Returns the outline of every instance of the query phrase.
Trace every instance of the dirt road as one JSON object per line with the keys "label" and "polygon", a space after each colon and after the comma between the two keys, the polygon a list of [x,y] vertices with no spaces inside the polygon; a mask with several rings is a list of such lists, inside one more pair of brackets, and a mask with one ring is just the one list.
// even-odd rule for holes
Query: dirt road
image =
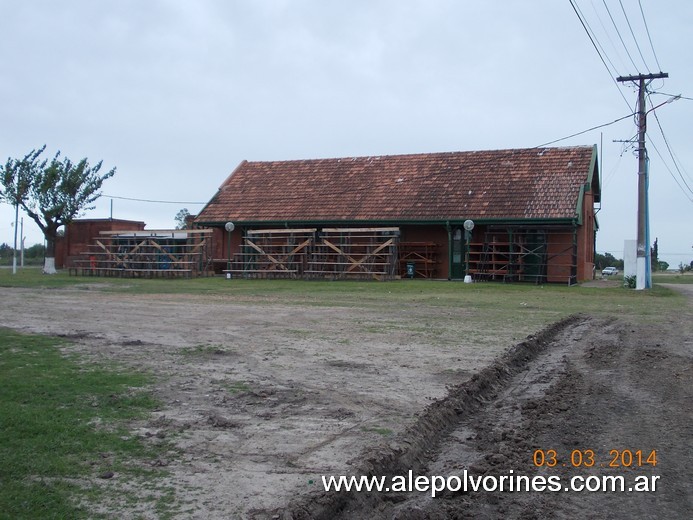
{"label": "dirt road", "polygon": [[[461,344],[458,323],[466,317],[456,314],[440,320],[440,310],[422,310],[415,323],[426,323],[428,311],[435,330],[412,328],[398,310],[383,310],[376,321],[367,310],[311,308],[276,305],[235,304],[221,298],[178,296],[133,296],[86,290],[49,290],[3,289],[4,308],[0,312],[0,326],[69,337],[75,345],[69,348],[95,360],[113,360],[154,373],[158,380],[156,392],[165,405],[149,422],[136,426],[143,439],[172,438],[181,451],[166,462],[182,518],[688,518],[692,509],[690,441],[693,436],[692,306],[675,316],[662,316],[656,326],[636,324],[622,318],[576,317],[552,327],[510,349],[511,333],[484,342],[484,348]],[[518,474],[569,477],[580,475],[660,476],[656,493],[488,492],[444,493],[432,500],[429,493],[326,493],[318,488],[320,475],[360,474],[385,475],[459,475],[465,470],[476,476]],[[124,498],[100,506],[118,518],[157,518],[149,500],[129,501],[143,491],[116,478],[102,484],[121,489]],[[609,468],[611,450],[657,452],[657,465]],[[561,466],[577,449],[583,455],[593,450],[597,464],[591,467]],[[532,455],[538,450],[555,450],[560,464],[535,468]]]}
{"label": "dirt road", "polygon": [[[165,463],[172,476],[165,484],[174,488],[184,518],[224,519],[252,517],[285,505],[291,498],[315,491],[309,483],[320,475],[343,472],[357,464],[364,449],[388,440],[416,419],[415,414],[447,394],[447,385],[470,377],[512,344],[514,331],[475,336],[474,342],[464,342],[467,311],[424,307],[378,309],[285,305],[275,302],[237,302],[230,296],[160,295],[132,295],[102,291],[104,284],[80,284],[76,288],[35,290],[3,288],[0,326],[67,337],[71,344],[66,350],[97,361],[113,361],[152,373],[157,380],[155,392],[164,405],[149,423],[138,425],[135,433],[147,441],[174,440],[181,453],[173,453]],[[106,482],[96,480],[93,485],[124,486],[102,510],[119,512],[114,518],[157,517],[144,487],[118,481],[117,477]]]}
{"label": "dirt road", "polygon": [[[294,502],[285,518],[402,519],[514,518],[523,519],[631,519],[690,518],[693,511],[691,443],[693,436],[693,335],[690,285],[679,289],[690,295],[689,305],[680,316],[662,317],[658,326],[643,326],[617,318],[597,319],[582,316],[554,326],[510,351],[473,381],[459,385],[436,407],[431,407],[388,454],[377,450],[362,470],[364,474],[396,476],[414,469],[414,475],[462,476],[466,470],[473,478],[483,477],[491,489],[504,475],[506,490],[513,475],[561,477],[556,491],[526,492],[520,483],[516,491],[472,491],[441,491],[434,499],[430,490],[408,493],[329,493]],[[598,486],[604,477],[623,477],[624,492],[574,491],[568,485],[574,477],[577,488],[591,476],[600,478],[588,482]],[[647,482],[650,492],[635,492],[634,482]],[[429,424],[437,424],[432,431],[426,429]]]}

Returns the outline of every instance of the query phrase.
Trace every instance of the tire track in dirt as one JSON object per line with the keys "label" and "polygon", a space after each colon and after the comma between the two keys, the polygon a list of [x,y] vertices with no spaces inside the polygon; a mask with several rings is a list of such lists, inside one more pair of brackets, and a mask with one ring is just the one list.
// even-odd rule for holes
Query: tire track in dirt
{"label": "tire track in dirt", "polygon": [[[478,411],[488,405],[503,388],[517,388],[520,383],[529,364],[538,357],[559,334],[577,329],[589,319],[583,316],[571,316],[545,329],[513,347],[493,363],[467,381],[450,389],[447,397],[434,402],[423,411],[413,425],[387,446],[378,447],[364,454],[363,461],[355,470],[354,475],[405,475],[410,469],[416,474],[423,475],[436,456],[444,452],[440,445],[463,423],[472,420]],[[258,513],[255,518],[278,518],[298,520],[348,518],[394,518],[398,510],[402,512],[410,507],[418,508],[419,497],[414,496],[407,498],[402,494],[386,494],[346,492],[338,493],[321,492],[293,502],[286,510]],[[519,380],[514,386],[511,382],[519,376]]]}
{"label": "tire track in dirt", "polygon": [[[655,493],[553,492],[441,492],[433,499],[430,492],[320,492],[293,502],[285,509],[259,514],[255,518],[308,519],[372,519],[423,520],[469,518],[567,519],[580,518],[686,518],[692,509],[689,443],[693,432],[693,366],[689,348],[691,328],[689,322],[674,316],[657,324],[633,323],[623,319],[571,316],[517,345],[472,379],[450,389],[449,396],[430,405],[407,431],[390,444],[367,451],[353,475],[388,476],[414,475],[461,476],[466,469],[473,477],[508,475],[511,468],[516,476],[560,476],[562,485],[575,476],[624,476],[628,485],[635,476],[658,476],[661,488]],[[646,464],[609,468],[610,450],[658,450],[658,466]],[[533,452],[539,450],[555,449],[567,464],[538,468],[533,465]],[[592,467],[572,467],[569,458],[573,450],[595,450],[597,463]]]}

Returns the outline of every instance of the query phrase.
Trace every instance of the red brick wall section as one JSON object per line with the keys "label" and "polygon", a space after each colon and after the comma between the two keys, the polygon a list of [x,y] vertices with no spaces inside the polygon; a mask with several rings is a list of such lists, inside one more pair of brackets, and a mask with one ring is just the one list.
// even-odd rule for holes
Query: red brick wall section
{"label": "red brick wall section", "polygon": [[144,222],[126,220],[110,219],[84,219],[72,221],[66,228],[65,236],[59,238],[56,244],[56,268],[66,268],[74,266],[74,261],[84,255],[88,251],[89,245],[94,243],[94,239],[98,238],[100,231],[137,231],[144,230],[145,226]]}

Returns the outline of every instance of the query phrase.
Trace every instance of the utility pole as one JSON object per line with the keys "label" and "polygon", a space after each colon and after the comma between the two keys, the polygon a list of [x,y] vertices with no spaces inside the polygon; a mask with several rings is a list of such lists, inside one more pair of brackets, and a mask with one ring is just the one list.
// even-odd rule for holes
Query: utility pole
{"label": "utility pole", "polygon": [[655,79],[668,78],[668,73],[659,73],[620,77],[616,78],[618,82],[637,82],[639,87],[638,98],[638,201],[637,236],[636,281],[636,290],[651,288],[651,270],[648,264],[650,255],[649,244],[648,184],[647,154],[645,145],[646,129],[646,110],[645,103],[646,81],[650,81]]}

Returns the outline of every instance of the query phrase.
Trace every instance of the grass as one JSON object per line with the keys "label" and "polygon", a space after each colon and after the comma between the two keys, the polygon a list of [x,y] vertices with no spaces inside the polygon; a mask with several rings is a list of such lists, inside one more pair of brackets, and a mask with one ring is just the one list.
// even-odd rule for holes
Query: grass
{"label": "grass", "polygon": [[245,393],[249,392],[253,389],[247,382],[243,381],[235,381],[227,383],[223,384],[223,386],[232,395]]}
{"label": "grass", "polygon": [[[523,323],[529,318],[540,326],[573,313],[580,312],[598,315],[615,313],[647,317],[670,311],[683,304],[684,298],[659,285],[648,291],[635,291],[623,288],[617,282],[613,287],[599,288],[577,286],[486,283],[466,284],[455,282],[420,280],[405,280],[379,283],[367,281],[244,280],[215,277],[188,279],[129,279],[71,276],[64,272],[51,276],[43,275],[37,269],[23,269],[13,276],[9,269],[0,271],[0,287],[18,287],[42,289],[62,288],[77,290],[94,290],[121,294],[148,295],[191,294],[231,300],[236,303],[304,305],[331,307],[357,307],[378,311],[384,308],[405,313],[413,307],[429,307],[433,309],[458,309],[471,312],[475,317],[489,323]],[[693,275],[666,275],[655,275],[654,283],[693,283]]]}
{"label": "grass", "polygon": [[389,436],[393,434],[394,433],[391,429],[383,427],[376,426],[374,427],[362,427],[361,430],[365,432],[366,432],[376,433],[383,436]]}
{"label": "grass", "polygon": [[114,472],[118,479],[156,476],[161,471],[148,468],[142,461],[154,459],[164,446],[146,446],[126,430],[129,421],[142,417],[158,405],[145,389],[150,382],[148,377],[107,368],[83,365],[76,358],[62,354],[58,346],[65,346],[60,339],[18,333],[0,328],[0,480],[0,501],[3,518],[23,519],[48,518],[94,518],[93,512],[88,512],[76,503],[75,498],[91,502],[104,500],[107,487],[90,484],[106,472]]}
{"label": "grass", "polygon": [[[350,324],[364,332],[379,336],[394,333],[428,342],[432,348],[454,345],[462,338],[482,349],[490,342],[517,341],[571,314],[582,313],[597,316],[618,316],[652,324],[661,320],[662,316],[678,314],[687,304],[685,297],[665,287],[655,285],[653,290],[637,291],[626,289],[617,281],[602,287],[492,283],[488,282],[469,284],[457,282],[418,280],[405,280],[386,282],[357,281],[247,280],[216,277],[189,279],[128,279],[68,276],[65,272],[46,277],[35,270],[25,270],[16,275],[0,270],[0,285],[38,289],[62,288],[69,290],[88,290],[117,295],[148,296],[190,295],[189,304],[194,305],[209,301],[224,304],[266,306],[270,314],[274,306],[319,307],[333,310],[338,317],[341,308],[359,309],[365,312],[357,323]],[[337,341],[335,335],[324,337],[324,331],[318,326],[313,330],[293,329],[288,332],[293,337],[318,341]],[[207,348],[201,347],[186,354],[211,355]],[[667,282],[678,280],[674,275],[663,279]],[[341,334],[339,342],[348,339],[348,335]]]}
{"label": "grass", "polygon": [[661,283],[684,284],[693,284],[693,272],[688,272],[684,274],[676,273],[658,273],[653,275],[653,283]]}

